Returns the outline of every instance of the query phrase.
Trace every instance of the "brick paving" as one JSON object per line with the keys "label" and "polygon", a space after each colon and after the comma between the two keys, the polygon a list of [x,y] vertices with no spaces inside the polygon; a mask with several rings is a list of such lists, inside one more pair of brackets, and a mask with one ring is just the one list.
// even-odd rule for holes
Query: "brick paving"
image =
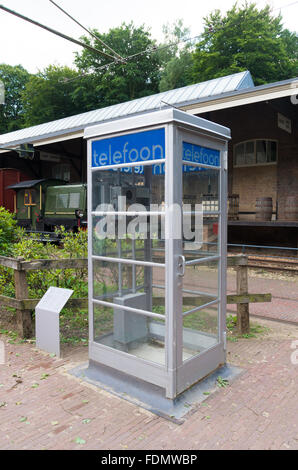
{"label": "brick paving", "polygon": [[67,371],[87,359],[87,348],[71,348],[65,351],[63,359],[54,358],[37,350],[33,344],[8,343],[8,337],[0,336],[6,347],[6,363],[0,366],[0,449],[191,449],[298,449],[298,365],[291,364],[292,342],[298,339],[298,327],[267,322],[262,322],[271,328],[271,333],[255,339],[242,339],[235,343],[228,343],[228,354],[229,362],[244,368],[244,373],[227,388],[221,388],[209,397],[180,425],[164,419],[69,375]]}

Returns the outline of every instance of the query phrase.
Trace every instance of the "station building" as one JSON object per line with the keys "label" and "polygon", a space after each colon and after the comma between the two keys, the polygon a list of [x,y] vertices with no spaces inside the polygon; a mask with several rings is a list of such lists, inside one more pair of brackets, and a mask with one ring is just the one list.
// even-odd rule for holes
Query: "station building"
{"label": "station building", "polygon": [[[85,128],[101,123],[170,107],[174,107],[230,128],[232,137],[229,144],[228,179],[229,202],[228,241],[232,243],[240,243],[297,247],[298,242],[298,79],[294,78],[287,80],[255,87],[249,70],[231,75],[103,108],[12,132],[0,136],[0,171],[8,168],[16,169],[29,179],[50,178],[62,179],[70,183],[87,182],[87,154],[86,143],[83,137]],[[212,193],[212,185],[206,184],[206,205],[216,204],[217,195]],[[30,146],[35,152],[26,153],[26,146]],[[0,180],[0,184],[6,185],[5,176]],[[20,147],[24,148],[24,152],[16,152]]]}

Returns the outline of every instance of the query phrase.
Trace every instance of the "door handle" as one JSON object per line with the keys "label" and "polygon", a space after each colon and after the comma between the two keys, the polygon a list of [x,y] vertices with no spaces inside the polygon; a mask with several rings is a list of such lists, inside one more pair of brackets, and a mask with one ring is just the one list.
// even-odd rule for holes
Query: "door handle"
{"label": "door handle", "polygon": [[185,257],[183,255],[179,255],[178,258],[178,275],[182,277],[185,275]]}

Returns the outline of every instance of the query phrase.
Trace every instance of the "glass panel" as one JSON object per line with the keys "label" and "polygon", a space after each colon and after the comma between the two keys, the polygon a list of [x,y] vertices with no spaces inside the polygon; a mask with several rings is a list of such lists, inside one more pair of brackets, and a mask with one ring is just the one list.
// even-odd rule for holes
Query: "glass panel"
{"label": "glass panel", "polygon": [[104,210],[126,211],[132,204],[139,204],[143,206],[148,210],[151,203],[152,206],[151,211],[164,210],[164,204],[165,200],[164,191],[164,169],[160,170],[159,165],[147,166],[115,169],[111,170],[100,170],[92,173],[92,211],[103,210],[102,204],[107,204],[112,205]]}
{"label": "glass panel", "polygon": [[255,142],[253,141],[249,142],[246,142],[245,145],[245,164],[255,164],[255,149],[254,151]]}
{"label": "glass panel", "polygon": [[25,190],[24,195],[24,205],[28,206],[31,205],[35,205],[36,203],[36,191],[33,189],[29,190]]}
{"label": "glass panel", "polygon": [[218,288],[219,290],[218,281],[218,261],[216,260],[194,265],[186,265],[183,280],[183,312],[185,312],[199,306],[203,305],[216,299],[219,295]]}
{"label": "glass panel", "polygon": [[80,206],[80,198],[81,194],[78,192],[73,192],[75,193],[70,193],[69,198],[69,208],[79,208]]}
{"label": "glass panel", "polygon": [[277,143],[273,141],[269,141],[268,144],[267,151],[268,157],[267,161],[270,162],[276,162],[277,160]]}
{"label": "glass panel", "polygon": [[183,254],[188,262],[189,260],[201,258],[203,257],[217,255],[219,252],[219,237],[218,233],[219,221],[219,216],[213,216],[209,217],[205,216],[203,219],[203,225],[201,233],[198,237],[198,241],[192,240],[183,240]]}
{"label": "glass panel", "polygon": [[[164,347],[165,339],[165,321],[161,319],[155,319],[132,312],[127,311],[123,308],[114,306],[108,307],[94,304],[94,341],[150,361],[165,364],[165,351]],[[95,272],[95,285],[96,291],[102,294],[104,290],[107,290],[104,300],[115,304],[143,310],[150,310],[161,315],[165,315],[165,298],[164,271],[153,268],[138,267],[137,274],[137,286],[139,289],[135,292],[122,289],[122,295],[118,295],[116,282],[113,282],[111,276],[106,276],[103,283],[98,274],[98,268]],[[132,271],[132,267],[127,265],[121,274],[126,281],[127,285],[131,285]],[[152,290],[144,285],[143,278],[149,277],[153,283]],[[104,269],[110,269],[111,263],[103,263],[108,266]],[[116,272],[116,281],[118,280]]]}
{"label": "glass panel", "polygon": [[64,209],[68,208],[69,194],[67,193],[65,194],[58,194],[57,197],[57,209]]}
{"label": "glass panel", "polygon": [[106,307],[93,304],[94,328],[94,340],[95,342],[130,354],[148,361],[160,364],[165,365],[165,322],[162,320],[153,320],[147,317],[129,312],[117,307]]}
{"label": "glass panel", "polygon": [[184,254],[187,259],[193,259],[218,253],[218,215],[212,213],[219,212],[220,208],[219,189],[219,181],[220,175],[217,170],[199,169],[203,171],[194,172],[188,171],[189,167],[183,165],[183,246]]}
{"label": "glass panel", "polygon": [[25,191],[24,194],[24,205],[29,205],[30,203],[30,196],[29,191]]}
{"label": "glass panel", "polygon": [[218,203],[209,204],[211,200],[218,201],[219,187],[219,174],[218,170],[209,169],[197,167],[192,167],[187,165],[183,165],[183,204],[191,204],[193,208],[195,204],[203,204],[206,211],[208,205],[214,209]]}
{"label": "glass panel", "polygon": [[[141,237],[132,237],[126,234],[120,239],[116,238],[118,226],[117,224],[119,221],[117,217],[111,215],[112,230],[116,233],[112,234],[112,238],[108,238],[103,231],[108,229],[105,224],[108,219],[108,216],[101,217],[93,217],[93,255],[137,260],[142,261],[151,261],[159,263],[165,263],[165,240],[156,238],[162,234],[158,230],[152,234],[152,240],[150,237],[150,232],[147,240]],[[127,218],[128,220],[132,218]]]}
{"label": "glass panel", "polygon": [[264,140],[258,140],[256,143],[256,147],[257,163],[266,163],[267,161],[266,145],[266,141]]}
{"label": "glass panel", "polygon": [[135,265],[124,263],[101,261],[103,260],[93,260],[93,298],[113,303],[126,302],[125,305],[142,310],[152,311],[154,305],[160,306],[164,309],[165,304],[164,300],[165,296],[165,277],[164,268]]}
{"label": "glass panel", "polygon": [[[218,228],[219,216],[215,213],[220,211],[220,173],[216,170],[198,168],[195,172],[192,166],[183,165],[183,253],[187,261],[218,254]],[[218,260],[201,264],[185,266],[185,273],[183,277],[182,296],[182,310],[186,312],[218,299]],[[212,311],[212,306],[186,315],[183,319],[183,360],[185,361],[217,343],[218,315]],[[184,216],[191,211],[191,217]]]}
{"label": "glass panel", "polygon": [[234,161],[235,165],[241,165],[245,164],[245,156],[244,149],[244,145],[243,143],[235,146],[235,152]]}
{"label": "glass panel", "polygon": [[33,189],[29,192],[31,192],[31,204],[34,205],[36,204],[36,191],[37,190]]}
{"label": "glass panel", "polygon": [[53,178],[60,179],[69,182],[70,180],[70,165],[68,164],[57,164],[52,170],[52,174]]}
{"label": "glass panel", "polygon": [[183,361],[185,361],[192,357],[197,355],[215,346],[218,342],[218,311],[219,307],[218,303],[188,315],[183,318]]}

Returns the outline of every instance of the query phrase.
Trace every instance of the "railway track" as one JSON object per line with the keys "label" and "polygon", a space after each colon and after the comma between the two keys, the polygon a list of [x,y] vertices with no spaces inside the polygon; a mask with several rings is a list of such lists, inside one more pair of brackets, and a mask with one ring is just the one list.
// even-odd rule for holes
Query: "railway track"
{"label": "railway track", "polygon": [[261,254],[255,255],[257,254],[251,254],[247,253],[248,259],[248,267],[252,268],[265,269],[276,271],[281,271],[294,273],[298,273],[298,255],[297,259],[293,258],[285,257],[272,256],[268,255],[265,256]]}

